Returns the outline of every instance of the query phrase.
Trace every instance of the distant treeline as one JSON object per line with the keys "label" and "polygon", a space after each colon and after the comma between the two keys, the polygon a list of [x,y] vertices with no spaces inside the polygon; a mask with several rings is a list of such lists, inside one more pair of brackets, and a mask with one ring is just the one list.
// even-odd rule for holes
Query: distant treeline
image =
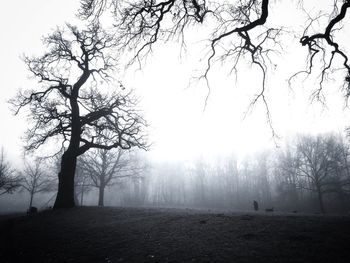
{"label": "distant treeline", "polygon": [[274,211],[323,213],[347,213],[350,209],[350,153],[348,141],[341,135],[331,134],[313,135],[300,135],[287,142],[279,148],[263,151],[240,159],[234,154],[228,156],[212,157],[200,157],[196,161],[180,162],[168,162],[153,164],[144,176],[133,179],[129,178],[119,185],[117,189],[110,191],[117,194],[111,203],[117,203],[121,205],[143,204],[148,205],[193,207],[253,210],[253,200],[257,201],[261,210],[274,207]]}
{"label": "distant treeline", "polygon": [[[242,157],[235,154],[216,156],[203,156],[191,161],[178,161],[158,162],[147,159],[147,154],[134,151],[115,150],[111,151],[93,151],[79,159],[75,183],[76,203],[81,205],[138,206],[160,206],[210,208],[249,210],[253,210],[253,200],[257,201],[260,212],[272,207],[274,211],[295,212],[328,213],[348,213],[350,209],[350,144],[345,136],[338,134],[322,134],[318,135],[299,135],[285,142],[283,146]],[[24,170],[17,174],[15,170],[11,170],[12,178],[22,178],[20,182],[16,180],[16,188],[11,188],[9,193],[14,193],[25,190],[31,194],[26,205],[43,205],[50,206],[54,199],[47,200],[47,193],[57,191],[57,187],[51,186],[57,183],[55,165],[46,165],[40,162],[40,166],[27,164]],[[46,199],[34,198],[36,191]],[[10,163],[3,161],[9,171]],[[7,202],[11,202],[11,198],[6,197]],[[27,182],[37,182],[31,184]]]}

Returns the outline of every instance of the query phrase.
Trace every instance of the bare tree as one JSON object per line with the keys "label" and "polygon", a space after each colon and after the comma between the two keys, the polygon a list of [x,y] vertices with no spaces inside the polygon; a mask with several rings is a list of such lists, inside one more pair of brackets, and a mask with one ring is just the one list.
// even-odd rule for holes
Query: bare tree
{"label": "bare tree", "polygon": [[282,202],[284,206],[293,207],[297,205],[299,199],[298,192],[298,169],[301,164],[300,157],[294,146],[287,144],[284,149],[280,149],[277,153],[275,167],[275,178],[277,185],[277,190]]}
{"label": "bare tree", "polygon": [[121,83],[117,89],[113,89],[114,83],[111,74],[116,68],[116,60],[111,54],[116,46],[116,42],[112,35],[101,29],[100,24],[92,24],[83,30],[79,30],[76,26],[68,25],[66,31],[59,28],[43,40],[49,49],[42,56],[24,59],[30,72],[38,79],[39,83],[37,89],[22,91],[11,102],[15,107],[16,114],[24,107],[29,108],[32,124],[27,133],[27,150],[34,150],[47,143],[51,139],[58,139],[61,143],[62,157],[60,171],[58,175],[59,181],[58,192],[54,208],[66,208],[74,206],[74,180],[77,158],[93,147],[108,150],[114,148],[129,149],[133,147],[146,148],[144,129],[146,123],[136,108],[137,100]]}
{"label": "bare tree", "polygon": [[6,162],[5,155],[2,147],[1,149],[0,162],[0,196],[7,193],[12,193],[19,187],[21,182],[21,178],[20,177],[15,175],[15,171],[7,161]]}
{"label": "bare tree", "polygon": [[298,176],[305,179],[299,184],[302,188],[316,192],[321,213],[325,213],[323,197],[325,193],[334,191],[333,187],[335,182],[334,177],[338,168],[338,161],[341,153],[341,149],[333,136],[318,135],[316,137],[304,135],[299,138],[297,145],[297,150],[300,155],[300,164],[298,168]]}
{"label": "bare tree", "polygon": [[142,168],[135,165],[130,152],[120,148],[113,150],[98,149],[89,152],[82,156],[79,160],[79,165],[82,169],[90,178],[91,186],[98,188],[99,194],[98,202],[98,206],[104,206],[104,202],[105,188],[114,184],[118,179],[130,177],[138,177],[140,176],[139,172]]}
{"label": "bare tree", "polygon": [[202,155],[201,157],[196,160],[194,164],[193,174],[195,182],[195,201],[198,205],[202,205],[205,204],[207,197],[208,193],[205,191],[207,183],[207,178],[209,169],[209,165],[203,157]]}
{"label": "bare tree", "polygon": [[[232,0],[228,1],[186,0],[144,0],[134,1],[112,0],[82,0],[79,13],[82,18],[94,21],[98,20],[106,11],[110,11],[116,20],[115,25],[120,39],[126,47],[136,51],[133,61],[139,61],[151,51],[154,43],[161,41],[166,41],[176,38],[184,42],[186,29],[194,25],[211,25],[208,40],[209,52],[206,60],[207,65],[202,77],[208,82],[208,74],[214,62],[219,61],[224,62],[231,67],[233,72],[237,72],[239,62],[243,59],[252,63],[262,74],[262,88],[251,101],[250,108],[260,99],[265,106],[267,119],[274,134],[265,89],[266,74],[268,70],[272,70],[277,66],[273,59],[273,54],[281,54],[286,44],[281,36],[285,31],[281,26],[271,25],[271,14],[279,15],[279,12],[270,12],[275,9],[277,1],[261,0]],[[350,64],[346,48],[339,39],[347,33],[342,26],[349,15],[350,0],[336,0],[327,5],[327,10],[313,17],[310,11],[306,10],[303,1],[296,1],[297,8],[307,17],[303,30],[296,28],[290,29],[299,39],[301,45],[306,47],[308,51],[306,68],[292,75],[289,83],[297,76],[301,74],[310,75],[316,67],[319,72],[319,87],[314,89],[312,97],[322,100],[323,83],[329,74],[334,74],[340,70],[343,74],[344,94],[347,99],[350,94]],[[316,0],[314,6],[320,6]],[[315,26],[318,22],[319,26]]]}
{"label": "bare tree", "polygon": [[342,181],[340,190],[339,192],[342,198],[344,192],[348,194],[350,194],[350,159],[349,161],[350,155],[350,150],[349,145],[345,138],[340,135],[339,136],[339,146],[340,150],[339,159],[339,171],[341,174]]}
{"label": "bare tree", "polygon": [[251,102],[251,108],[260,98],[265,106],[269,124],[272,129],[269,107],[264,93],[265,89],[267,65],[270,60],[270,53],[277,52],[279,48],[278,37],[283,29],[264,26],[268,16],[268,0],[257,1],[251,0],[229,3],[211,2],[204,0],[172,0],[156,1],[152,0],[131,2],[127,1],[103,0],[83,0],[79,12],[81,18],[96,20],[107,10],[111,10],[116,20],[115,27],[120,40],[123,46],[136,51],[129,63],[139,62],[151,52],[153,44],[159,41],[167,41],[174,38],[180,39],[185,47],[185,32],[188,27],[206,22],[216,24],[215,28],[210,32],[209,49],[206,68],[200,78],[205,80],[210,90],[208,76],[214,60],[227,61],[233,61],[232,71],[237,72],[237,66],[241,59],[247,59],[262,72],[262,88]]}
{"label": "bare tree", "polygon": [[76,204],[80,204],[80,206],[83,206],[84,202],[84,195],[92,190],[91,181],[90,175],[83,169],[82,164],[79,158],[78,159],[75,177],[75,198]]}
{"label": "bare tree", "polygon": [[327,193],[335,193],[338,197],[341,205],[343,209],[347,210],[348,205],[346,199],[350,192],[349,189],[350,182],[349,179],[349,169],[350,169],[348,157],[349,153],[349,146],[344,142],[344,138],[339,134],[337,135],[332,135],[328,140],[328,147],[332,153],[331,164],[332,168],[330,177],[328,181],[325,189]]}
{"label": "bare tree", "polygon": [[259,153],[256,157],[257,158],[256,163],[257,167],[256,165],[257,182],[259,186],[259,187],[258,191],[261,198],[264,202],[266,206],[271,206],[271,189],[269,172],[270,168],[269,155],[270,154],[268,151],[264,151]]}
{"label": "bare tree", "polygon": [[31,208],[33,203],[34,196],[38,193],[43,192],[47,192],[56,190],[57,183],[54,177],[49,175],[47,169],[44,169],[42,160],[37,159],[33,162],[29,163],[29,162],[25,160],[24,169],[21,173],[22,181],[21,186],[30,194],[29,208]]}
{"label": "bare tree", "polygon": [[[321,99],[323,87],[323,83],[329,73],[335,72],[333,71],[338,68],[338,66],[336,61],[338,57],[342,62],[340,69],[341,69],[345,72],[344,83],[345,97],[349,99],[350,93],[350,64],[348,56],[345,51],[345,47],[341,47],[338,41],[338,33],[343,30],[342,23],[346,18],[348,9],[350,8],[350,0],[334,0],[327,14],[320,14],[315,18],[309,17],[309,21],[306,25],[302,36],[300,40],[301,45],[308,48],[308,60],[309,62],[306,70],[298,72],[296,75],[302,73],[311,74],[316,62],[315,61],[318,56],[321,61],[321,71],[319,84],[319,88],[315,90],[314,96],[319,99]],[[318,22],[323,15],[327,18],[321,31],[315,33],[313,25]]]}

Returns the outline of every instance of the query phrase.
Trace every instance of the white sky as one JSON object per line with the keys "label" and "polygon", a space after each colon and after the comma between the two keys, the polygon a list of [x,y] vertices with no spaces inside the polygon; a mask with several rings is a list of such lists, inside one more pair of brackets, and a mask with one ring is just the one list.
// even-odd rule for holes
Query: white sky
{"label": "white sky", "polygon": [[[243,66],[236,84],[234,77],[227,75],[226,68],[217,64],[210,73],[211,92],[207,107],[203,110],[207,89],[203,82],[193,82],[193,86],[188,86],[191,77],[197,74],[196,69],[203,69],[204,63],[200,61],[205,43],[189,40],[187,54],[180,59],[179,46],[175,44],[164,45],[160,44],[154,47],[155,51],[141,71],[131,70],[124,80],[125,84],[136,89],[143,99],[142,104],[146,118],[151,125],[151,139],[153,143],[151,154],[158,159],[185,159],[192,158],[202,153],[219,153],[238,152],[244,154],[266,147],[273,147],[270,129],[266,122],[265,110],[260,102],[248,117],[243,120],[244,114],[251,99],[261,86],[261,73]],[[43,50],[40,38],[56,27],[75,20],[74,14],[79,4],[78,0],[27,0],[0,1],[0,30],[1,34],[0,49],[0,114],[1,118],[0,145],[4,146],[5,151],[12,159],[19,156],[23,144],[20,138],[27,125],[25,119],[13,116],[6,101],[14,95],[19,88],[32,87],[37,83],[28,79],[29,74],[20,58],[21,54],[40,54]],[[343,111],[344,102],[339,91],[339,81],[328,83],[328,109],[317,103],[310,105],[308,96],[317,83],[311,79],[305,82],[303,87],[299,80],[293,86],[293,91],[289,90],[286,81],[288,76],[303,68],[305,59],[305,50],[297,43],[287,42],[291,44],[286,49],[286,54],[276,60],[278,67],[276,71],[268,76],[268,98],[275,130],[282,138],[298,132],[307,132],[311,133],[343,130],[349,120],[348,110]],[[283,1],[282,17],[289,23],[295,24],[296,18],[291,10],[295,7],[295,1]],[[282,16],[277,16],[277,23]]]}

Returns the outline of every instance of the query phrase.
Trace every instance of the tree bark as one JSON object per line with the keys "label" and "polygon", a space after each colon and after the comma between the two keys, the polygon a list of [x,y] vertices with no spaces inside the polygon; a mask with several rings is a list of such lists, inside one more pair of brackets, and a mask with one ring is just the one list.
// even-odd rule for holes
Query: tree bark
{"label": "tree bark", "polygon": [[72,149],[69,149],[63,154],[61,164],[61,169],[58,175],[59,181],[58,191],[56,199],[54,206],[54,209],[66,208],[70,208],[75,206],[74,193],[74,178],[76,166],[77,158],[77,154],[72,153]]}

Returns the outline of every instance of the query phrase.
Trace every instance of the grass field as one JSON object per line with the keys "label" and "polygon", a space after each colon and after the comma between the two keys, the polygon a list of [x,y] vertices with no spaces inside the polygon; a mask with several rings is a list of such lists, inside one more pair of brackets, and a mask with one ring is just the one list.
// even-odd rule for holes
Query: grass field
{"label": "grass field", "polygon": [[143,208],[82,207],[65,210],[46,211],[30,216],[23,215],[5,216],[0,217],[1,243],[1,262],[350,262],[350,217],[340,216],[331,216],[288,214],[244,213],[206,211],[183,209],[165,209]]}

